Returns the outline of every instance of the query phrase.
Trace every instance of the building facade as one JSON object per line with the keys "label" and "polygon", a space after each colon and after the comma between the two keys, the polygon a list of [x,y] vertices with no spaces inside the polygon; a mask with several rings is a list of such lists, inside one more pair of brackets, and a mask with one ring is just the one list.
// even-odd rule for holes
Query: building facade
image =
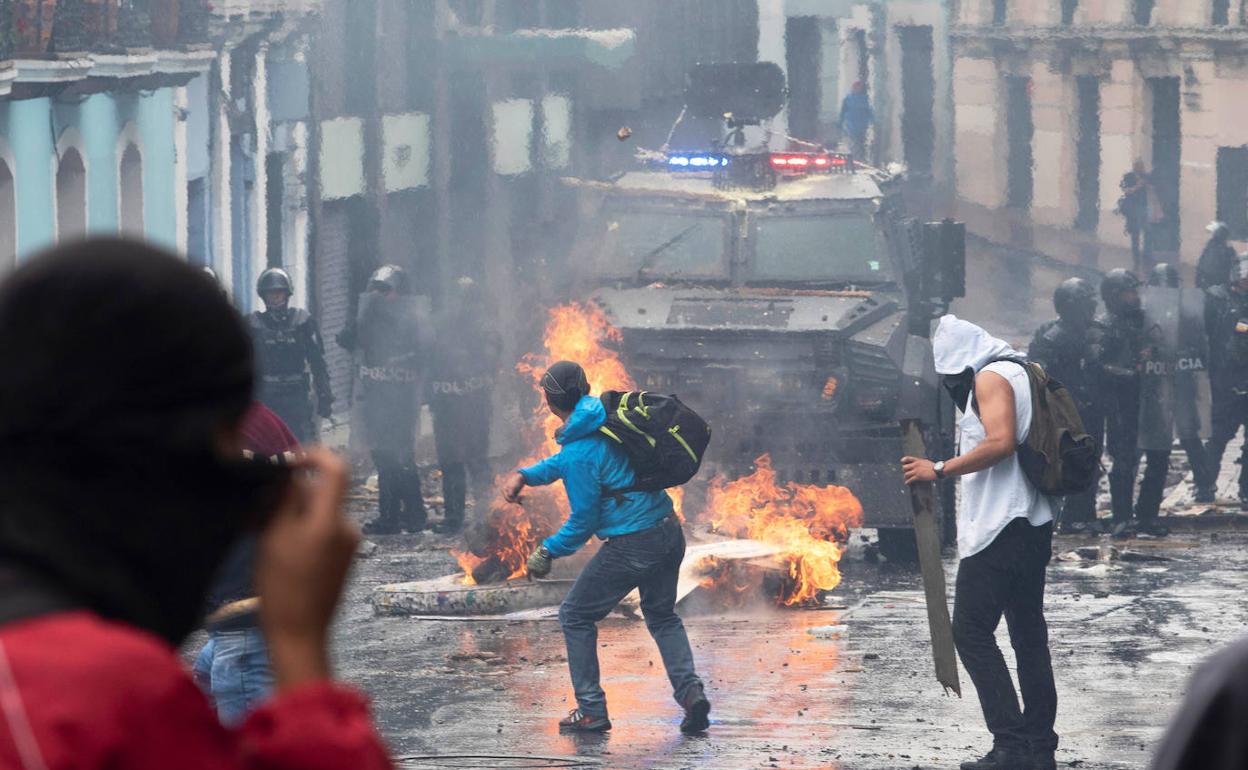
{"label": "building facade", "polygon": [[[0,272],[57,241],[93,234],[120,234],[143,237],[215,269],[246,311],[250,305],[249,281],[269,263],[306,262],[306,213],[301,228],[296,206],[303,203],[300,137],[306,138],[307,93],[302,31],[315,6],[303,0],[255,3],[196,0],[13,0],[0,5],[0,190]],[[285,98],[304,87],[301,109],[273,96],[272,82]],[[280,194],[270,191],[275,178]]]}
{"label": "building facade", "polygon": [[1204,226],[1214,218],[1230,222],[1236,239],[1248,239],[1248,126],[1241,96],[1248,87],[1248,33],[1245,4],[1239,0],[962,0],[953,35],[958,211],[973,229],[990,238],[1100,268],[1130,265],[1123,219],[1116,211],[1122,177],[1138,159],[1150,169],[1163,215],[1154,230],[1155,258],[1194,263],[1206,237]]}
{"label": "building facade", "polygon": [[876,119],[868,146],[869,162],[904,162],[913,178],[930,179],[940,185],[950,183],[953,171],[953,121],[951,52],[949,47],[950,9],[944,0],[873,1],[851,0],[759,0],[762,32],[760,59],[775,61],[785,67],[790,93],[785,122],[791,136],[836,147],[842,141],[838,127],[841,103],[856,81],[865,85]]}

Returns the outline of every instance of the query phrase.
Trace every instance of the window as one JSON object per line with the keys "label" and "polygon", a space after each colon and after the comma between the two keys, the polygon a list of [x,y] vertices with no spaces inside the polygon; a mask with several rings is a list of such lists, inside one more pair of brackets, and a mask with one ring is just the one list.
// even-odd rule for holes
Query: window
{"label": "window", "polygon": [[1229,16],[1230,4],[1229,0],[1213,0],[1211,21],[1213,25],[1220,26],[1225,26],[1229,24]]}
{"label": "window", "polygon": [[795,281],[846,284],[877,284],[895,281],[895,277],[881,247],[879,233],[870,215],[864,214],[782,217],[767,217],[759,219],[752,278],[761,281]]}
{"label": "window", "polygon": [[120,233],[141,238],[144,232],[142,164],[141,154],[135,144],[128,144],[122,155],[119,170],[120,205],[119,212]]}
{"label": "window", "polygon": [[1078,7],[1078,0],[1061,0],[1061,25],[1069,25],[1073,24],[1076,11]]}
{"label": "window", "polygon": [[611,277],[636,277],[643,281],[700,277],[725,277],[725,220],[720,217],[649,211],[624,211],[608,215],[603,218],[601,236],[594,241],[599,245],[595,267],[596,274]]}
{"label": "window", "polygon": [[1216,161],[1216,189],[1217,219],[1228,224],[1234,240],[1242,240],[1248,238],[1248,147],[1222,147],[1218,149]]}
{"label": "window", "polygon": [[1153,9],[1155,4],[1155,0],[1134,0],[1133,9],[1133,19],[1134,23],[1142,26],[1146,26],[1150,24]]}
{"label": "window", "polygon": [[995,25],[1001,25],[1006,23],[1007,19],[1007,0],[993,0],[993,6],[992,23]]}
{"label": "window", "polygon": [[57,234],[58,240],[64,241],[84,237],[87,229],[86,200],[86,171],[82,157],[78,150],[71,147],[62,153],[57,169],[56,178]]}

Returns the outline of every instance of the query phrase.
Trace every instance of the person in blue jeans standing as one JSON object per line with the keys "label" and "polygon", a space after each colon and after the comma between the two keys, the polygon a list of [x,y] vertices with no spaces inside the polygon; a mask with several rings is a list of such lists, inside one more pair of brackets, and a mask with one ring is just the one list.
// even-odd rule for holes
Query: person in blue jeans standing
{"label": "person in blue jeans standing", "polygon": [[696,670],[686,631],[675,609],[678,573],[685,551],[684,535],[666,491],[609,494],[634,484],[635,476],[622,449],[599,431],[606,421],[606,411],[600,399],[591,396],[585,372],[579,364],[562,360],[550,367],[541,380],[549,409],[565,423],[555,436],[561,452],[511,475],[502,491],[508,502],[518,502],[524,486],[544,486],[562,479],[572,512],[557,534],[543,540],[528,561],[529,574],[537,578],[549,574],[554,559],[575,553],[593,534],[606,542],[583,570],[560,607],[559,613],[577,705],[559,724],[561,731],[600,732],[611,729],[597,654],[597,624],[632,590],[639,589],[641,607],[648,629],[657,644],[677,702],[686,712],[679,729],[686,734],[704,732],[709,726],[710,704]]}

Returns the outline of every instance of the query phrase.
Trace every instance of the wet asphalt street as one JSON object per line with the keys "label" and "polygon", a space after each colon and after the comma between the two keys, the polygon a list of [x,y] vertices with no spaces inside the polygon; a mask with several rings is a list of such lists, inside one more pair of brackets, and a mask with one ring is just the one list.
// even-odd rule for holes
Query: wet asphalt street
{"label": "wet asphalt street", "polygon": [[[694,614],[685,619],[714,708],[712,729],[706,737],[683,737],[657,652],[641,621],[614,619],[603,623],[600,652],[614,730],[601,737],[562,737],[554,724],[572,706],[561,635],[556,621],[444,621],[375,617],[365,598],[377,583],[437,576],[453,571],[444,540],[429,534],[381,539],[379,550],[359,564],[336,638],[340,673],[370,692],[384,733],[397,756],[463,754],[572,756],[609,768],[835,768],[850,770],[951,767],[988,747],[972,686],[963,674],[964,698],[944,697],[934,679],[918,575],[894,565],[867,563],[857,549],[843,563],[846,580],[829,601],[844,608],[813,611],[760,609],[746,614]],[[1248,621],[1243,595],[1248,586],[1248,535],[1202,533],[1137,546],[1168,561],[1052,563],[1047,603],[1059,697],[1060,765],[1093,769],[1145,768],[1150,751],[1176,706],[1193,667],[1210,652],[1242,633]],[[548,767],[554,764],[512,764],[498,760],[454,764],[410,761],[404,767]],[[1060,537],[1054,549],[1063,552],[1095,541]],[[951,584],[956,563],[946,561]],[[1003,627],[1001,642],[1012,662]]]}

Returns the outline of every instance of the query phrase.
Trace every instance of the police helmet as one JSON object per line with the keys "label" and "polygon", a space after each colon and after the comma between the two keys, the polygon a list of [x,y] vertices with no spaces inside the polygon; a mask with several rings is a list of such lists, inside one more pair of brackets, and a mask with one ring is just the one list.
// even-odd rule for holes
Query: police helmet
{"label": "police helmet", "polygon": [[1150,273],[1148,283],[1151,286],[1157,287],[1180,288],[1180,276],[1176,267],[1169,263],[1158,263]]}
{"label": "police helmet", "polygon": [[1090,319],[1096,309],[1096,293],[1091,284],[1084,279],[1073,277],[1062,282],[1055,291],[1053,297],[1054,306],[1059,316],[1063,318],[1074,316],[1083,315]]}
{"label": "police helmet", "polygon": [[1108,272],[1102,281],[1100,288],[1102,299],[1108,310],[1115,310],[1121,307],[1119,299],[1121,294],[1128,290],[1138,289],[1141,284],[1137,276],[1131,271],[1121,268],[1117,268]]}
{"label": "police helmet", "polygon": [[1210,233],[1211,237],[1215,239],[1224,240],[1228,239],[1230,235],[1230,227],[1224,222],[1214,220],[1207,224],[1205,230]]}
{"label": "police helmet", "polygon": [[257,293],[262,296],[267,292],[284,291],[288,294],[293,294],[293,283],[288,273],[283,268],[270,268],[262,272],[257,282]]}
{"label": "police helmet", "polygon": [[389,291],[394,291],[400,294],[406,294],[408,290],[408,280],[406,271],[397,265],[387,264],[374,271],[369,280],[369,289],[379,288]]}

